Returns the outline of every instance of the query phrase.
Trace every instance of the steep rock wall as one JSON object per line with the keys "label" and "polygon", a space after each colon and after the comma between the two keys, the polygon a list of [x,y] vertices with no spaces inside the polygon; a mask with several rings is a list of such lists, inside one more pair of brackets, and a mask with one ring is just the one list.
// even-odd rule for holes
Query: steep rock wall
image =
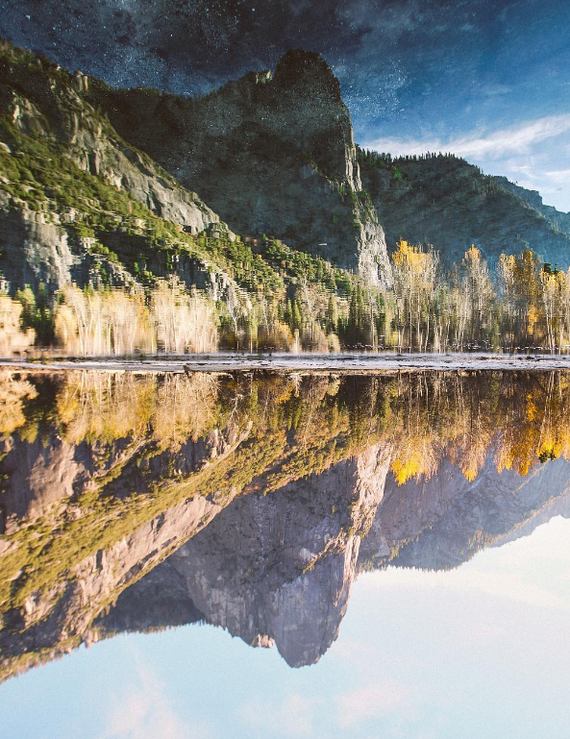
{"label": "steep rock wall", "polygon": [[389,283],[391,278],[384,234],[373,205],[363,189],[349,112],[342,100],[338,81],[320,55],[299,51],[290,51],[280,60],[274,72],[251,73],[205,97],[193,100],[147,91],[115,91],[95,86],[89,94],[106,110],[116,129],[163,166],[183,184],[195,190],[236,232],[255,235],[265,232],[281,239],[294,248],[318,254],[340,266],[357,270],[369,279]]}

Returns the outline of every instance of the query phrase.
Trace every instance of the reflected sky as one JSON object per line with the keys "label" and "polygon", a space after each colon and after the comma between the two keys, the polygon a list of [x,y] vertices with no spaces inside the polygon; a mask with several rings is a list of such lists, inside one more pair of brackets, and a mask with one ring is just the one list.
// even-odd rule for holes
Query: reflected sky
{"label": "reflected sky", "polygon": [[6,683],[0,691],[5,736],[52,738],[79,736],[89,739],[150,739],[159,736],[169,739],[213,739],[219,737],[358,737],[363,739],[447,737],[566,737],[570,715],[569,690],[570,647],[565,636],[570,625],[570,523],[559,516],[536,530],[531,536],[482,552],[458,570],[434,573],[394,568],[361,576],[353,589],[350,609],[343,623],[339,639],[319,664],[297,670],[287,667],[274,650],[252,650],[240,640],[210,626],[186,626],[150,635],[120,636],[75,653]]}
{"label": "reflected sky", "polygon": [[570,718],[570,648],[564,639],[570,625],[570,378],[567,373],[506,371],[315,375],[257,373],[171,375],[86,372],[5,374],[0,377],[0,568],[0,703],[3,736],[92,739],[323,737],[563,737]]}

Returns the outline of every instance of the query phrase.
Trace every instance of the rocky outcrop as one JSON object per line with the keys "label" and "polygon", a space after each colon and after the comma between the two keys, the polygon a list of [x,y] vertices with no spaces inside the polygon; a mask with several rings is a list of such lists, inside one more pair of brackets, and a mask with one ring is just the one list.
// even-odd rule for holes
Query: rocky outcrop
{"label": "rocky outcrop", "polygon": [[[70,566],[46,588],[30,591],[20,607],[4,610],[0,617],[0,678],[42,661],[49,660],[78,644],[97,640],[98,632],[92,629],[94,618],[127,588],[154,568],[186,541],[208,525],[239,491],[222,488],[211,490],[209,495],[192,495],[137,526],[132,531],[106,543],[102,534],[95,539],[97,546],[89,553],[89,526],[93,512],[81,508],[78,499],[109,475],[113,484],[106,493],[119,495],[125,488],[130,496],[135,493],[131,462],[140,459],[141,444],[129,445],[124,439],[108,448],[98,448],[85,443],[73,446],[55,436],[32,443],[16,442],[3,448],[3,470],[8,476],[8,485],[3,497],[4,528],[7,534],[17,530],[19,519],[24,519],[24,527],[42,515],[44,527],[50,521],[55,532],[80,519],[85,521],[82,540],[70,544]],[[153,460],[153,482],[172,475],[172,464],[178,465],[179,480],[170,487],[184,487],[187,477],[182,475],[185,460],[187,469],[195,471],[222,463],[247,436],[248,426],[244,430],[228,429],[226,433],[214,433],[198,442],[188,441],[177,455],[164,454]],[[108,529],[117,524],[111,507],[108,516]],[[15,552],[19,546],[30,546],[15,542],[3,554]],[[27,574],[20,571],[13,580],[17,583]],[[52,566],[50,554],[46,553],[44,563]],[[38,554],[38,566],[42,567],[42,555]],[[144,500],[139,507],[144,514]]]}
{"label": "rocky outcrop", "polygon": [[18,287],[30,285],[35,292],[41,282],[51,290],[55,290],[72,281],[72,275],[78,271],[82,271],[82,260],[67,231],[59,225],[48,221],[43,213],[31,211],[25,208],[19,209],[10,209],[8,200],[3,198],[5,207],[0,209],[0,237],[2,241],[2,251],[1,268],[5,279]]}
{"label": "rocky outcrop", "polygon": [[79,74],[73,77],[57,67],[43,67],[39,61],[33,70],[21,64],[9,64],[0,56],[0,114],[8,117],[14,127],[26,135],[40,138],[63,145],[65,154],[84,171],[101,178],[136,199],[161,218],[182,226],[195,233],[220,222],[220,217],[204,204],[194,192],[186,190],[148,157],[120,138],[105,119],[85,98],[89,88],[89,78]]}
{"label": "rocky outcrop", "polygon": [[[37,295],[40,285],[44,285],[50,293],[72,282],[82,285],[89,284],[96,286],[109,283],[118,286],[129,286],[135,283],[132,275],[120,264],[100,254],[92,253],[91,247],[95,239],[81,238],[69,224],[62,224],[59,214],[33,210],[20,203],[18,207],[13,207],[14,203],[2,197],[0,191],[0,237],[1,243],[0,266],[4,290],[8,292],[29,285]],[[125,249],[130,239],[128,235],[120,233],[119,237]]]}
{"label": "rocky outcrop", "polygon": [[[156,217],[183,233],[218,232],[233,240],[234,236],[220,219],[195,193],[185,189],[146,155],[121,139],[105,117],[85,99],[90,79],[80,74],[73,76],[46,61],[27,54],[3,50],[0,55],[0,157],[0,276],[4,289],[14,290],[28,284],[36,290],[41,282],[52,292],[72,281],[82,284],[132,285],[136,278],[135,262],[153,262],[159,276],[175,271],[176,266],[166,264],[164,255],[156,259],[156,241],[148,231],[149,221]],[[203,287],[208,272],[220,272],[215,265],[195,258],[191,269],[180,275]],[[176,229],[171,228],[170,240],[176,240]],[[57,187],[61,179],[65,183],[61,190]],[[139,202],[145,210],[134,208]]]}
{"label": "rocky outcrop", "polygon": [[[174,613],[178,614],[181,602],[187,602],[189,622],[199,613],[205,621],[220,626],[252,645],[275,646],[290,665],[297,667],[316,663],[335,639],[346,611],[357,564],[361,539],[365,536],[382,498],[389,461],[388,448],[376,445],[357,457],[341,462],[320,475],[293,482],[270,494],[254,493],[237,500],[200,534],[192,538],[164,563],[118,599],[119,620],[113,612],[99,622],[102,632],[128,626],[134,616],[140,628],[141,618],[131,615],[127,603],[145,603],[142,593],[153,593],[161,603],[152,603],[147,614],[146,627],[160,614],[168,612],[171,599]],[[181,598],[180,581],[185,584],[187,599]]]}
{"label": "rocky outcrop", "polygon": [[138,90],[116,91],[99,86],[90,87],[90,97],[105,109],[117,130],[168,170],[182,184],[197,191],[236,232],[255,235],[266,232],[285,241],[290,247],[315,253],[340,266],[356,270],[372,280],[391,281],[385,239],[374,208],[362,186],[349,112],[342,100],[338,81],[320,55],[301,51],[289,51],[278,63],[274,72],[252,73],[202,98],[190,99]]}

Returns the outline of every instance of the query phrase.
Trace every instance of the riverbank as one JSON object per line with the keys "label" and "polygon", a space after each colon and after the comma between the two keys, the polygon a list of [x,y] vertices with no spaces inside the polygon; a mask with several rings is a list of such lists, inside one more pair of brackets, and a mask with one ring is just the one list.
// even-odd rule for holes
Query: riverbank
{"label": "riverbank", "polygon": [[285,373],[335,372],[342,373],[376,373],[402,371],[447,370],[453,371],[500,370],[570,370],[570,355],[515,355],[479,353],[419,354],[372,353],[368,354],[349,353],[339,354],[276,354],[270,355],[223,353],[192,355],[167,355],[135,358],[97,357],[28,360],[16,359],[0,359],[0,367],[54,371],[83,369],[87,370],[178,373],[189,372],[225,372],[263,370]]}

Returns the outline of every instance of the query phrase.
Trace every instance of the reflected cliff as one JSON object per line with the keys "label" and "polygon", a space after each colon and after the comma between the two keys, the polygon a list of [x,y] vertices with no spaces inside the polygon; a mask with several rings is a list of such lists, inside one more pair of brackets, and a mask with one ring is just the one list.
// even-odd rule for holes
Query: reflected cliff
{"label": "reflected cliff", "polygon": [[143,374],[98,372],[26,373],[3,370],[0,376],[0,539],[1,677],[7,677],[79,646],[123,631],[145,631],[201,621],[220,626],[254,646],[275,646],[292,667],[316,663],[336,638],[357,572],[393,566],[443,569],[458,566],[482,548],[524,536],[554,515],[570,515],[570,376],[562,372],[406,373],[358,376],[251,373],[221,374]]}

